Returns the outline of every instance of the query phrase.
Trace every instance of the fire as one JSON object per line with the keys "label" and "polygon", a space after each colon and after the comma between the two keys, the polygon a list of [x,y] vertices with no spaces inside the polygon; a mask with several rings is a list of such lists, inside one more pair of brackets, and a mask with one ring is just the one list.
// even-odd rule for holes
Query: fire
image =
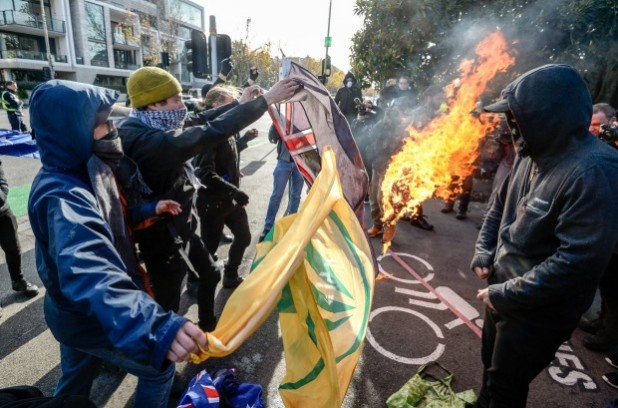
{"label": "fire", "polygon": [[[479,43],[475,50],[477,56],[476,60],[467,59],[461,62],[459,67],[460,77],[449,84],[444,90],[448,98],[448,113],[440,114],[421,129],[410,126],[405,130],[409,133],[405,139],[401,150],[391,158],[381,186],[383,196],[384,224],[393,225],[406,214],[414,214],[417,206],[425,200],[434,196],[445,199],[454,194],[449,189],[450,184],[459,183],[473,172],[475,161],[478,155],[477,148],[481,139],[498,124],[499,119],[479,118],[471,114],[481,96],[486,90],[487,84],[498,73],[504,71],[516,61],[507,51],[507,43],[501,33],[497,32],[492,34]],[[386,241],[384,251],[389,247],[390,243]],[[452,176],[458,176],[459,182],[453,180]]]}

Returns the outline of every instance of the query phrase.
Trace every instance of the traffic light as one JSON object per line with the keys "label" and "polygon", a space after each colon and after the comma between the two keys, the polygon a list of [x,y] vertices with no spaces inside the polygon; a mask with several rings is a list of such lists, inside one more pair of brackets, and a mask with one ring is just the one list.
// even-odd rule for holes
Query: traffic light
{"label": "traffic light", "polygon": [[185,44],[187,50],[186,54],[187,60],[187,69],[197,78],[205,78],[209,74],[208,53],[208,45],[205,34],[201,31],[195,30],[191,30],[191,40],[186,41]]}
{"label": "traffic light", "polygon": [[44,66],[43,68],[42,66],[43,81],[48,81],[52,79],[52,75],[51,68],[48,66]]}
{"label": "traffic light", "polygon": [[323,67],[322,71],[324,76],[328,76],[327,77],[331,75],[331,61],[330,56],[325,56],[327,57],[323,60],[322,61]]}
{"label": "traffic light", "polygon": [[170,63],[169,54],[168,52],[161,52],[160,54],[161,58],[161,62],[163,67],[169,67]]}
{"label": "traffic light", "polygon": [[232,48],[231,39],[229,35],[223,34],[217,34],[217,55],[219,60],[222,60],[228,58],[232,55]]}

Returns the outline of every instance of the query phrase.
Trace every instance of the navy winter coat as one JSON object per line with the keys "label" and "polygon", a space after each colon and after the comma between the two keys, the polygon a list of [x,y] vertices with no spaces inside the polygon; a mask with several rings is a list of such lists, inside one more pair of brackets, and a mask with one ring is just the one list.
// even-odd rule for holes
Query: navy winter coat
{"label": "navy winter coat", "polygon": [[93,131],[97,113],[110,108],[117,99],[117,92],[98,87],[68,81],[52,80],[38,86],[32,94],[30,108],[31,126],[36,131],[42,166],[33,183],[28,206],[29,217],[36,240],[35,252],[38,273],[47,291],[44,306],[46,321],[57,341],[72,347],[112,347],[135,361],[161,368],[165,362],[166,354],[179,329],[187,320],[171,312],[166,312],[149,296],[137,287],[127,274],[126,268],[114,246],[112,233],[101,214],[89,180],[86,165],[92,151]]}

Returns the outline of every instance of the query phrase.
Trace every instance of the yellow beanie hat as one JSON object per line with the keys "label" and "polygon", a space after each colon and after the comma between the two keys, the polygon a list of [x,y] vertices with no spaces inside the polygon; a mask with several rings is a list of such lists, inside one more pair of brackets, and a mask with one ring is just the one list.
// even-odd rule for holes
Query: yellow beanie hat
{"label": "yellow beanie hat", "polygon": [[165,100],[182,92],[182,88],[177,79],[168,72],[162,69],[155,67],[142,67],[133,73],[130,77],[127,83],[127,92],[133,107],[139,108]]}

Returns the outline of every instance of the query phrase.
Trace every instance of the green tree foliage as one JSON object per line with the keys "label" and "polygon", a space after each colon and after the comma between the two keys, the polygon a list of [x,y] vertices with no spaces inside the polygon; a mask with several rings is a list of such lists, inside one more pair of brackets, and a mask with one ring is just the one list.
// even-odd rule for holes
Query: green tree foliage
{"label": "green tree foliage", "polygon": [[364,18],[364,28],[353,36],[352,59],[352,70],[363,84],[383,84],[386,79],[406,74],[417,89],[422,90],[434,83],[443,84],[455,77],[458,65],[462,58],[471,56],[477,42],[495,30],[501,30],[511,45],[517,60],[516,65],[504,76],[495,80],[490,97],[496,97],[500,89],[514,77],[536,66],[549,63],[565,63],[577,67],[587,80],[594,100],[618,105],[618,2],[614,0],[476,0],[357,0],[355,12]]}

